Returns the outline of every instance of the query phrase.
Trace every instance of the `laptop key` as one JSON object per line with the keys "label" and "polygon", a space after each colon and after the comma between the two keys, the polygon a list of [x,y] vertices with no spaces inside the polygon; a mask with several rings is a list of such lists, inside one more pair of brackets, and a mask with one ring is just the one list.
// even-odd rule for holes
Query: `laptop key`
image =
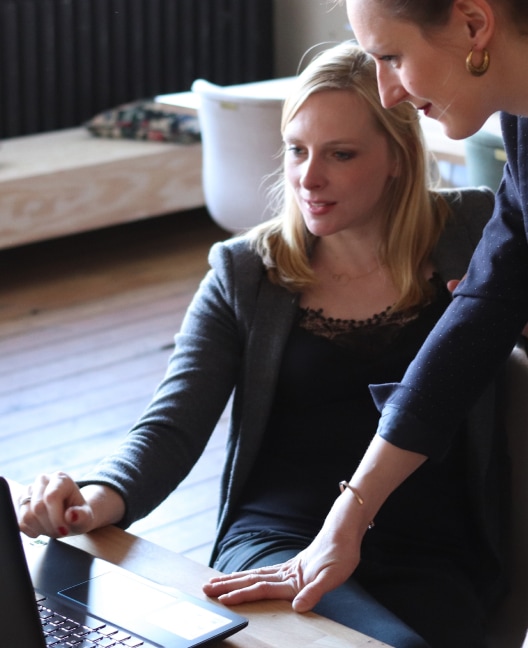
{"label": "laptop key", "polygon": [[122,642],[125,640],[130,639],[131,637],[130,633],[127,633],[119,630],[117,631],[111,635],[112,639]]}
{"label": "laptop key", "polygon": [[99,632],[104,635],[111,635],[118,632],[117,628],[107,624],[103,627],[98,629]]}
{"label": "laptop key", "polygon": [[92,631],[83,635],[83,639],[84,638],[93,642],[97,641],[103,637],[97,630],[92,630]]}
{"label": "laptop key", "polygon": [[45,636],[46,645],[55,648],[71,648],[71,642],[70,644],[68,640],[58,640],[58,639],[51,636],[47,636],[46,638]]}
{"label": "laptop key", "polygon": [[99,647],[110,648],[117,645],[115,641],[114,642],[111,638],[104,636],[106,637],[102,637],[97,643],[98,648]]}
{"label": "laptop key", "polygon": [[143,641],[133,637],[123,641],[123,645],[127,647],[128,648],[137,648],[141,646],[145,646]]}

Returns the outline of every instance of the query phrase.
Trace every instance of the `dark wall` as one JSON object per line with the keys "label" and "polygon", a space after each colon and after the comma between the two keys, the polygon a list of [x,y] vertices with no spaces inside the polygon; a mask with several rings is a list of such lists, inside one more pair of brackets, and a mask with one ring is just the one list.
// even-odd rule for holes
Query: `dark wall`
{"label": "dark wall", "polygon": [[188,90],[195,78],[202,77],[219,84],[229,84],[271,78],[273,74],[273,0],[0,0],[0,138],[9,137],[77,126],[102,110],[127,102],[160,94]]}

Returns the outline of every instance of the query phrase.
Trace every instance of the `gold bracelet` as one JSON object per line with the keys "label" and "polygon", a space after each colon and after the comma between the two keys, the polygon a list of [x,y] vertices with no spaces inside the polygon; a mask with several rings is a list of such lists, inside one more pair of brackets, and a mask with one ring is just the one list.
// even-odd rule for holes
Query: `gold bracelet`
{"label": "gold bracelet", "polygon": [[[343,480],[343,481],[339,482],[339,486],[342,494],[347,488],[353,493],[355,498],[361,506],[364,505],[364,501],[356,488],[352,486],[349,482]],[[374,528],[375,524],[373,520],[371,520],[368,525],[368,529]]]}

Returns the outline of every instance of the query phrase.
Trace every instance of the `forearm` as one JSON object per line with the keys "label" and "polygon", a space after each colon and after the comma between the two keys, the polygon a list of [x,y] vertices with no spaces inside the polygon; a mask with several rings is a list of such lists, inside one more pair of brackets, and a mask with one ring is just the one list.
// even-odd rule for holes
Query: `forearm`
{"label": "forearm", "polygon": [[344,546],[348,552],[356,553],[359,561],[360,547],[364,535],[375,520],[376,515],[393,491],[428,459],[425,455],[398,448],[378,435],[375,435],[361,462],[348,483],[353,488],[344,488],[341,496],[336,499],[325,521],[320,534],[329,544],[334,545],[339,554]]}
{"label": "forearm", "polygon": [[[428,459],[424,455],[399,448],[385,440],[376,434],[357,469],[350,479],[350,483],[360,494],[364,504],[359,506],[357,501],[350,504],[354,506],[354,517],[361,520],[360,525],[361,529],[367,529],[370,521],[374,519],[377,513],[391,493],[410,475]],[[357,499],[350,493],[353,500]]]}

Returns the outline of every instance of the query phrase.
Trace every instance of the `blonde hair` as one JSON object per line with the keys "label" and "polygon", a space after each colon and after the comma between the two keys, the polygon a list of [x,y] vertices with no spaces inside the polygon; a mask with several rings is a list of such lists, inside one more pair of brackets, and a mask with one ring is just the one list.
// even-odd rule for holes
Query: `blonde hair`
{"label": "blonde hair", "polygon": [[[430,293],[430,287],[421,270],[428,259],[444,226],[449,210],[446,202],[442,197],[428,188],[428,168],[417,110],[409,103],[403,103],[390,110],[383,109],[380,101],[374,61],[361,49],[349,41],[330,48],[318,55],[296,79],[283,108],[281,131],[292,120],[309,96],[317,92],[336,89],[355,93],[371,111],[377,126],[385,135],[398,167],[399,174],[389,182],[385,194],[386,217],[381,246],[378,252],[380,261],[386,265],[401,297],[393,308],[397,310],[417,305]],[[317,281],[310,264],[310,254],[315,238],[307,229],[291,189],[283,176],[275,191],[275,199],[280,194],[277,216],[251,230],[248,234],[253,245],[262,258],[270,281],[298,293]]]}

